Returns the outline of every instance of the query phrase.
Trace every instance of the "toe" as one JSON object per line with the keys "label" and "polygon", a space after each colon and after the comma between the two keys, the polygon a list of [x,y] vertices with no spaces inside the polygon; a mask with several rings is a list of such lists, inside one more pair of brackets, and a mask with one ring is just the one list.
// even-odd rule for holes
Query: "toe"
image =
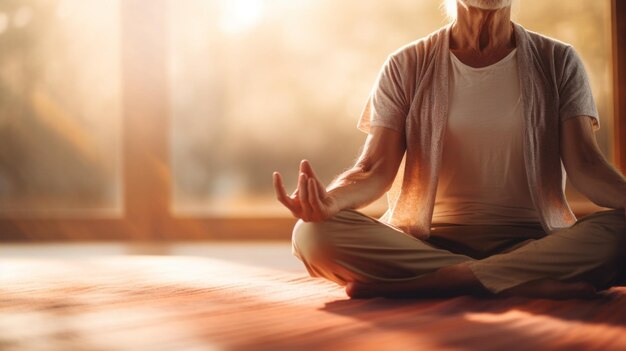
{"label": "toe", "polygon": [[346,294],[352,299],[367,298],[371,297],[368,293],[368,289],[366,289],[364,284],[363,283],[355,282],[350,282],[346,284],[345,290]]}
{"label": "toe", "polygon": [[351,298],[357,298],[358,296],[358,290],[357,283],[355,282],[348,282],[345,288],[345,291],[347,295]]}

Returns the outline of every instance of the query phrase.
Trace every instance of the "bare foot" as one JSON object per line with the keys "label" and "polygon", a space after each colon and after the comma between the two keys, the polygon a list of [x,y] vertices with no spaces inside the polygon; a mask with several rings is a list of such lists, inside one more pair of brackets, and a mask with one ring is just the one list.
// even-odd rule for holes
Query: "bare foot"
{"label": "bare foot", "polygon": [[352,298],[367,298],[378,297],[399,298],[422,297],[445,297],[463,295],[475,295],[488,293],[476,278],[468,267],[462,264],[442,268],[434,272],[423,275],[412,280],[403,282],[373,283],[351,282],[347,284],[345,290],[347,295]]}
{"label": "bare foot", "polygon": [[[374,283],[351,282],[347,284],[345,290],[347,295],[352,298],[363,298],[384,297],[391,298],[446,297],[464,295],[492,295],[482,285],[466,265],[460,264],[453,266],[445,267],[434,272],[426,274],[406,282]],[[533,298],[564,299],[589,299],[598,297],[596,290],[592,285],[584,282],[569,283],[551,279],[544,279],[526,283],[506,290],[496,296],[520,296]]]}
{"label": "bare foot", "polygon": [[519,296],[535,298],[543,298],[563,300],[566,299],[589,299],[598,297],[598,295],[595,288],[590,284],[582,282],[568,283],[551,279],[544,279],[530,282],[506,290],[497,295],[506,296]]}
{"label": "bare foot", "polygon": [[361,299],[379,297],[395,298],[416,297],[420,296],[425,297],[426,293],[414,288],[414,284],[412,282],[392,283],[373,283],[351,282],[346,285],[345,292],[350,298],[357,299]]}

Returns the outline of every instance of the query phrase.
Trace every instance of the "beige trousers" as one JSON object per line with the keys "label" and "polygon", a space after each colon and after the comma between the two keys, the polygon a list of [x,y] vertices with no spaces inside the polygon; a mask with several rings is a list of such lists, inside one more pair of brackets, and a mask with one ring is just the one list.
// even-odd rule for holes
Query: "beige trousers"
{"label": "beige trousers", "polygon": [[393,282],[408,281],[443,267],[462,263],[468,265],[478,279],[489,291],[496,293],[530,281],[548,278],[566,281],[585,281],[602,290],[621,283],[625,272],[626,252],[626,221],[623,210],[610,210],[593,213],[578,220],[572,227],[559,230],[547,235],[540,226],[530,225],[502,226],[439,224],[433,225],[430,238],[426,240],[417,239],[393,227],[354,210],[344,210],[324,222],[297,222],[292,233],[292,253],[303,262],[310,275],[314,277],[323,277],[344,286],[349,281],[374,282]]}

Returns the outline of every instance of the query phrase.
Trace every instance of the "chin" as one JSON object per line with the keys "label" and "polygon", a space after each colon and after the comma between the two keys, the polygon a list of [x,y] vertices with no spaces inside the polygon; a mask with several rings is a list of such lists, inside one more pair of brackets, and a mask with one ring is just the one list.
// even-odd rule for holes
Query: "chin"
{"label": "chin", "polygon": [[496,10],[511,6],[512,0],[460,0],[469,7],[473,7],[488,10]]}

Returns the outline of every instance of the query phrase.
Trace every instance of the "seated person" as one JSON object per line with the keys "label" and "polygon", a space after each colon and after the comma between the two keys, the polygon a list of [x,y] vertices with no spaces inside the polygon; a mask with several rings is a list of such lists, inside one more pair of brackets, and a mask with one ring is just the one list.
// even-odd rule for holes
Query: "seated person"
{"label": "seated person", "polygon": [[[447,296],[464,294],[529,296],[553,298],[588,297],[617,283],[622,278],[626,245],[626,179],[605,160],[596,143],[594,132],[600,127],[597,111],[581,60],[571,46],[527,30],[510,20],[511,0],[457,0],[457,17],[451,24],[394,52],[385,62],[357,126],[368,134],[362,153],[354,166],[335,179],[327,188],[318,180],[309,162],[302,160],[296,192],[287,196],[280,174],[274,172],[274,184],[278,198],[298,219],[292,238],[293,254],[299,258],[312,276],[325,278],[346,287],[346,293],[353,298],[380,296],[392,297]],[[565,172],[574,186],[596,204],[614,210],[599,211],[577,220],[564,197]],[[356,211],[387,193],[390,207],[378,220]]]}

